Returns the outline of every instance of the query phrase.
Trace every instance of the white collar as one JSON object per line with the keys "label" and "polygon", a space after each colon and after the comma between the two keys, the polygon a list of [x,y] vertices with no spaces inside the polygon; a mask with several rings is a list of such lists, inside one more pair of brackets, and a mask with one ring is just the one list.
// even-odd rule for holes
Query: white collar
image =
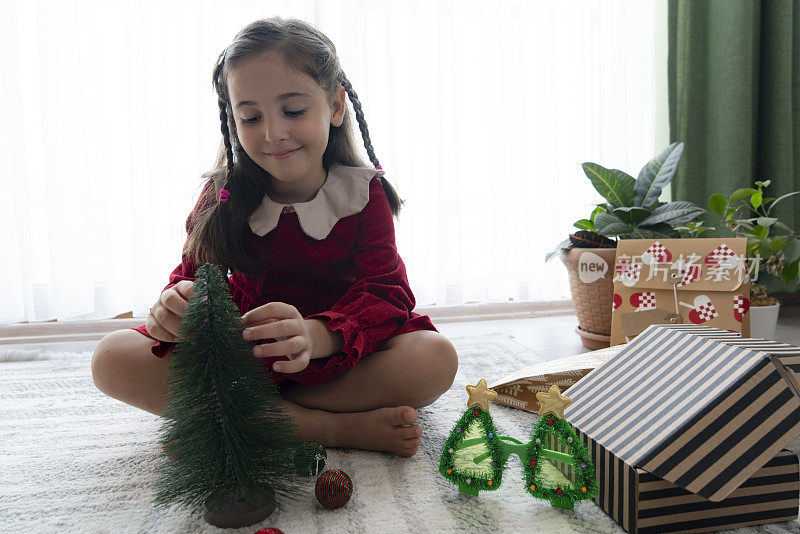
{"label": "white collar", "polygon": [[261,237],[273,230],[277,225],[281,214],[285,207],[291,207],[296,212],[303,232],[314,239],[321,240],[326,238],[338,220],[362,211],[369,201],[369,184],[373,177],[382,176],[385,171],[361,167],[348,167],[340,165],[334,165],[329,168],[326,180],[313,199],[306,202],[287,204],[276,203],[265,194],[261,203],[247,219],[253,233]]}

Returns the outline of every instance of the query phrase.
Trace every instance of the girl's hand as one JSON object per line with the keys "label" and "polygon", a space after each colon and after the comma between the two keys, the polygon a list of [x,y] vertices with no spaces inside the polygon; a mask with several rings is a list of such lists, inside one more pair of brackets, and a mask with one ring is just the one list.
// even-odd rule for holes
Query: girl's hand
{"label": "girl's hand", "polygon": [[245,340],[257,340],[274,339],[278,341],[257,345],[254,349],[253,354],[258,357],[272,357],[287,356],[290,361],[278,361],[273,364],[273,371],[284,373],[293,373],[301,371],[307,367],[312,353],[312,338],[309,333],[305,320],[295,307],[281,302],[271,302],[251,310],[244,314],[242,318],[246,328],[243,334]]}
{"label": "girl's hand", "polygon": [[148,333],[160,341],[173,342],[178,342],[178,330],[189,299],[193,294],[193,281],[184,280],[179,282],[174,286],[163,291],[159,299],[150,310],[145,324]]}

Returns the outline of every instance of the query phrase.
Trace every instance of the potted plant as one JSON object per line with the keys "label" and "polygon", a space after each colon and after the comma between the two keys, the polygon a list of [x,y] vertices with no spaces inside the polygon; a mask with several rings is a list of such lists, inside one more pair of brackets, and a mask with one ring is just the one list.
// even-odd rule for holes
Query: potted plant
{"label": "potted plant", "polygon": [[595,163],[583,163],[582,168],[596,190],[607,201],[596,205],[589,218],[576,221],[573,225],[580,230],[561,243],[546,257],[546,261],[560,255],[568,269],[571,291],[579,325],[576,330],[586,348],[595,349],[609,346],[610,342],[613,281],[616,239],[637,238],[677,238],[681,236],[676,227],[692,221],[705,211],[692,203],[683,201],[661,203],[658,199],[663,189],[674,178],[683,150],[683,143],[673,143],[645,165],[636,179],[621,170],[607,168]]}
{"label": "potted plant", "polygon": [[737,189],[728,197],[718,193],[709,197],[710,221],[716,226],[704,226],[702,222],[692,222],[678,229],[686,236],[696,237],[708,231],[719,237],[746,237],[748,241],[749,274],[752,280],[750,305],[751,337],[771,339],[774,335],[780,304],[770,293],[768,288],[762,281],[767,283],[779,281],[795,287],[800,283],[800,237],[797,232],[775,217],[774,209],[777,204],[787,198],[800,194],[800,190],[785,194],[777,198],[765,196],[765,189],[771,184],[770,180],[755,181],[755,187]]}

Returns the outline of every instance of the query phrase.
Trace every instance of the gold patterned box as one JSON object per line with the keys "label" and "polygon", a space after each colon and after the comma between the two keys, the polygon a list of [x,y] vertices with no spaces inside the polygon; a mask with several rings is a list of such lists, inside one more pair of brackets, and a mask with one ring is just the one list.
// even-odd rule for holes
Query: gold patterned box
{"label": "gold patterned box", "polygon": [[614,290],[612,306],[611,345],[627,343],[651,324],[694,324],[735,331],[749,338],[750,281],[747,272],[747,240],[743,238],[700,238],[696,239],[632,239],[620,240],[617,247],[614,275]]}

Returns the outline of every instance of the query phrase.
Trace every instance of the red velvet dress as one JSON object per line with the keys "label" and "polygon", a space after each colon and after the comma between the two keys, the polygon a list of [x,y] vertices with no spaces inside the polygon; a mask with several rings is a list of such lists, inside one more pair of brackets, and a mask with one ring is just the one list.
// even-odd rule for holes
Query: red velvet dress
{"label": "red velvet dress", "polygon": [[[246,243],[249,254],[270,258],[269,267],[258,277],[235,272],[228,279],[233,299],[242,314],[265,303],[278,301],[294,305],[304,317],[324,320],[330,330],[341,332],[344,339],[343,351],[326,358],[312,359],[306,369],[292,374],[271,373],[277,385],[290,380],[302,385],[313,385],[330,381],[354,365],[362,358],[379,349],[393,336],[417,330],[436,330],[428,317],[413,312],[415,301],[407,280],[404,264],[397,252],[391,210],[379,178],[366,175],[359,168],[362,178],[352,181],[352,186],[359,189],[366,204],[360,212],[337,219],[337,195],[323,185],[330,197],[325,205],[296,204],[297,208],[277,205],[265,198],[272,208],[274,227],[261,236],[253,232],[252,215]],[[183,280],[193,280],[198,266],[184,255],[182,263],[171,273],[166,289]],[[324,211],[330,222],[319,224],[299,219],[298,210],[302,215],[310,213],[306,208]],[[152,348],[152,353],[160,358],[175,347],[174,343],[159,341]],[[263,358],[264,365],[270,370],[273,362],[287,357]],[[354,169],[331,167],[326,184],[332,181],[332,173]],[[324,225],[334,225],[323,239],[310,238],[307,231],[321,238],[327,230]],[[151,338],[144,325],[134,329]],[[187,227],[197,208],[187,219]],[[344,198],[340,187],[338,197]]]}

